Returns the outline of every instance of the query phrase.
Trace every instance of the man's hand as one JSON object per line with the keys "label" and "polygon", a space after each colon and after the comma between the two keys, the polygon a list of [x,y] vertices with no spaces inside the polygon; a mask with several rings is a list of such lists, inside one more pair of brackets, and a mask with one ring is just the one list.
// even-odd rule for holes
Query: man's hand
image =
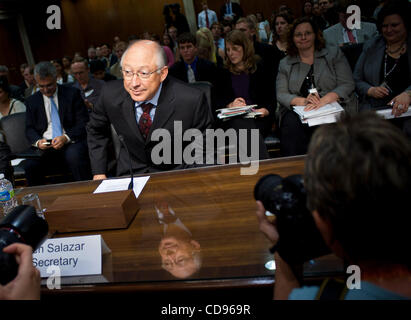
{"label": "man's hand", "polygon": [[265,213],[266,211],[261,201],[256,201],[257,207],[256,214],[258,219],[260,231],[271,241],[274,246],[278,241],[279,239],[279,234],[277,230],[275,221],[271,222],[268,219]]}
{"label": "man's hand", "polygon": [[45,150],[50,148],[53,146],[50,144],[48,144],[46,139],[42,139],[38,141],[37,147],[42,150]]}
{"label": "man's hand", "polygon": [[19,243],[15,243],[3,249],[4,253],[14,254],[18,265],[19,265],[18,272],[16,278],[4,286],[0,286],[0,299],[5,300],[31,300],[40,299],[40,271],[34,267],[32,263],[32,248],[24,244]]}
{"label": "man's hand", "polygon": [[106,175],[104,174],[98,174],[100,175],[95,175],[93,176],[93,180],[102,180],[107,179]]}
{"label": "man's hand", "polygon": [[52,146],[54,149],[58,150],[62,148],[66,143],[68,140],[66,136],[62,135],[62,136],[55,137],[52,141],[51,147]]}

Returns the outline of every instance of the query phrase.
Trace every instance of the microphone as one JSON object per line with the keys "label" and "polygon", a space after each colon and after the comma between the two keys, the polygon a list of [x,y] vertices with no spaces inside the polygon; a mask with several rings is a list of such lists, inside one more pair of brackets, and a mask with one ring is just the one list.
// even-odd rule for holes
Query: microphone
{"label": "microphone", "polygon": [[128,157],[129,163],[129,168],[131,180],[128,187],[128,190],[133,190],[133,179],[134,179],[133,175],[132,164],[130,154],[126,144],[122,135],[119,134],[118,137],[120,142],[125,149]]}

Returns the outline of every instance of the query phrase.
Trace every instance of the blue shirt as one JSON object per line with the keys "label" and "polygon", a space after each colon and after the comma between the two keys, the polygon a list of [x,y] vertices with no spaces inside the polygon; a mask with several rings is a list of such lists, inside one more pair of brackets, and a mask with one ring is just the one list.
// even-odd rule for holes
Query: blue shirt
{"label": "blue shirt", "polygon": [[[361,289],[354,289],[348,290],[344,300],[409,300],[409,298],[401,296],[397,294],[377,286],[371,283],[366,281],[361,281]],[[320,288],[321,287],[315,286],[303,286],[305,287],[295,289],[291,292],[289,296],[289,300],[314,300]]]}
{"label": "blue shirt", "polygon": [[191,64],[186,64],[188,63],[184,62],[186,71],[188,70],[188,66],[190,65],[197,79],[197,71],[196,67],[198,59],[197,55],[194,60]]}
{"label": "blue shirt", "polygon": [[139,122],[140,118],[143,113],[143,109],[140,106],[141,104],[146,103],[151,103],[153,106],[151,110],[150,111],[150,117],[152,121],[154,121],[155,111],[156,113],[156,108],[158,104],[158,100],[161,92],[162,87],[162,83],[160,83],[160,85],[157,91],[154,96],[150,100],[138,102],[135,102],[136,113],[136,117],[137,123]]}

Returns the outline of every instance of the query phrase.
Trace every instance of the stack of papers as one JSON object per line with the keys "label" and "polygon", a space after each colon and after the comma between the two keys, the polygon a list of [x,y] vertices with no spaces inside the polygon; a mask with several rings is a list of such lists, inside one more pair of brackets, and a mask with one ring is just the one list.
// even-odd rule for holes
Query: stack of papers
{"label": "stack of papers", "polygon": [[339,114],[344,111],[344,110],[338,102],[333,102],[322,107],[316,110],[304,111],[305,106],[294,106],[293,108],[294,112],[296,112],[300,118],[301,122],[310,126],[314,126],[328,123],[332,123],[336,122]]}
{"label": "stack of papers", "polygon": [[259,116],[263,114],[260,112],[255,112],[254,108],[258,106],[256,105],[249,105],[247,106],[237,107],[218,109],[217,112],[218,112],[217,117],[220,119],[225,119],[237,116],[242,116],[245,118],[254,118],[257,116]]}
{"label": "stack of papers", "polygon": [[[395,117],[392,113],[392,107],[389,107],[389,108],[378,110],[376,112],[385,119],[391,119]],[[408,108],[407,112],[405,112],[399,116],[398,117],[398,118],[402,117],[406,117],[411,116],[411,108]]]}

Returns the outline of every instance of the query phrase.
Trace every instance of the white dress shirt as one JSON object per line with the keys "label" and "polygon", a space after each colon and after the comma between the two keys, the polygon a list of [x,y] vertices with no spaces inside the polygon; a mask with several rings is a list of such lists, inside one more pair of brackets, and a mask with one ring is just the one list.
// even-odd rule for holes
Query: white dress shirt
{"label": "white dress shirt", "polygon": [[[206,18],[205,9],[198,14],[198,26],[199,28],[203,28],[207,27],[206,22]],[[209,28],[211,28],[211,26],[214,22],[218,22],[217,16],[215,12],[209,9],[207,9],[207,13],[209,21]]]}

